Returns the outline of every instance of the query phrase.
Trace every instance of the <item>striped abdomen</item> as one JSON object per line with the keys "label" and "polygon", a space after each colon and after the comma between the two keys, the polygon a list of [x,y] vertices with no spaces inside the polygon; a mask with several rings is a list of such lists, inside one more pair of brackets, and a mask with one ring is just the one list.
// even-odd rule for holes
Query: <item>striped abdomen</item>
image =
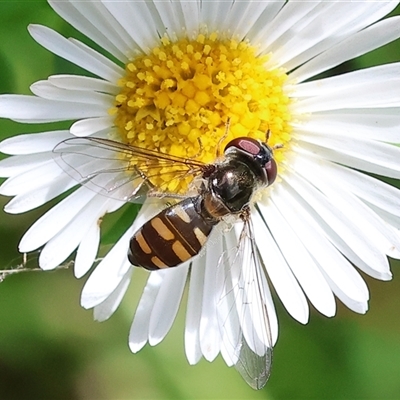
{"label": "striped abdomen", "polygon": [[210,222],[206,221],[198,212],[195,205],[199,201],[199,197],[185,199],[185,200],[162,211],[156,216],[147,222],[135,233],[130,242],[130,247],[128,257],[130,262],[134,265],[143,267],[150,270],[172,267],[176,266],[198,254],[205,243],[214,225],[217,221]]}

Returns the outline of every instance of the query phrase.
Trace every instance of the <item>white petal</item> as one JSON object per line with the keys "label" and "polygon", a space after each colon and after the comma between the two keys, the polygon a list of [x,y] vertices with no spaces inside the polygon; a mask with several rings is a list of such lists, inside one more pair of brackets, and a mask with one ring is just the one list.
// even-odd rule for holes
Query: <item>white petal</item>
{"label": "white petal", "polygon": [[[307,150],[318,154],[322,157],[358,169],[394,178],[400,178],[400,166],[398,161],[400,156],[400,148],[396,146],[366,139],[350,137],[337,133],[333,136],[322,135],[308,132],[303,134],[298,133],[297,137],[303,142],[302,147]],[[316,147],[319,150],[315,151]]]}
{"label": "white petal", "polygon": [[59,101],[76,102],[86,104],[93,104],[101,107],[108,108],[112,107],[114,98],[115,97],[110,95],[93,91],[88,91],[64,89],[54,86],[49,80],[44,80],[33,83],[30,88],[33,94],[39,97],[51,100]]}
{"label": "white petal", "polygon": [[320,267],[335,294],[350,308],[354,311],[364,313],[368,307],[368,290],[366,284],[354,268],[331,244],[324,235],[317,223],[313,220],[311,216],[305,212],[300,203],[285,190],[283,185],[273,191],[272,198],[275,204],[278,204],[285,218],[291,225],[299,238]]}
{"label": "white petal", "polygon": [[161,342],[169,331],[175,319],[181,300],[186,281],[190,262],[186,262],[178,267],[172,268],[166,273],[152,310],[149,325],[149,344],[153,346]]}
{"label": "white petal", "polygon": [[76,185],[76,182],[71,179],[68,175],[63,174],[48,183],[38,182],[36,187],[32,190],[22,192],[16,196],[6,205],[4,209],[7,213],[16,214],[25,212],[36,208],[44,204],[70,189]]}
{"label": "white petal", "polygon": [[313,59],[297,69],[290,75],[292,79],[296,79],[297,82],[301,82],[309,78],[338,65],[348,60],[355,58],[372,50],[382,46],[396,39],[400,36],[400,17],[392,17],[379,22],[363,30],[352,35]]}
{"label": "white petal", "polygon": [[154,25],[148,22],[153,20],[145,1],[139,0],[134,2],[106,1],[102,4],[107,8],[110,13],[116,20],[122,26],[129,36],[143,52],[147,52],[159,42],[159,37]]}
{"label": "white petal", "polygon": [[[225,30],[232,30],[232,36],[237,38],[237,40],[242,40],[250,32],[261,15],[268,9],[268,13],[271,13],[271,2],[264,2],[250,1],[246,2],[240,1],[235,1],[232,5],[231,9],[225,21]],[[268,22],[261,18],[266,25]]]}
{"label": "white petal", "polygon": [[368,84],[373,82],[380,83],[394,79],[398,79],[400,72],[400,63],[391,63],[363,69],[350,72],[326,78],[298,84],[293,86],[293,94],[295,98],[317,96],[323,94],[334,93],[341,90],[348,90],[352,87],[357,88],[362,85]]}
{"label": "white petal", "polygon": [[206,25],[209,32],[213,32],[220,29],[224,25],[224,21],[227,17],[232,6],[233,0],[219,1],[210,1],[203,1],[201,5],[201,16],[202,22]]}
{"label": "white petal", "polygon": [[[232,311],[228,315],[220,319],[221,332],[228,332],[224,328],[227,322],[232,320],[232,316],[236,321],[236,315],[231,315],[236,311],[241,330],[239,337],[240,341],[230,345],[239,352],[242,345],[242,337],[250,350],[260,356],[264,356],[267,347],[271,346],[272,340],[270,336],[268,317],[265,313],[264,304],[265,304],[264,293],[268,289],[264,288],[265,279],[262,278],[263,273],[259,269],[260,266],[255,264],[252,254],[253,249],[250,241],[244,240],[240,245],[240,251],[238,255],[237,250],[237,246],[233,247],[228,253],[228,257],[223,260],[225,266],[226,276],[225,280],[231,280],[231,286],[225,292],[233,291],[234,295],[231,299],[235,302],[227,308]],[[238,222],[234,227],[237,236],[239,239],[242,235],[244,225]],[[229,348],[229,341],[223,341],[224,345]],[[218,313],[221,309],[218,305]]]}
{"label": "white petal", "polygon": [[139,351],[146,344],[148,339],[150,316],[159,291],[161,287],[165,274],[171,271],[160,270],[158,271],[154,271],[149,274],[149,278],[147,282],[137,308],[135,316],[129,334],[129,345],[132,352],[135,353]]}
{"label": "white petal", "polygon": [[388,13],[395,5],[390,5],[389,9],[373,2],[342,2],[338,4],[337,2],[322,2],[320,7],[316,7],[309,16],[310,20],[304,19],[294,28],[291,36],[287,35],[285,42],[279,47],[274,47],[268,50],[273,52],[271,62],[275,64],[282,65],[288,70],[291,70],[306,62],[345,38],[355,34],[357,32]]}
{"label": "white petal", "polygon": [[[247,33],[246,38],[255,46],[261,50],[264,49],[264,43],[270,32],[265,32],[274,22],[278,14],[285,5],[285,0],[272,1],[264,2],[266,7],[263,12],[251,27],[249,32]],[[234,6],[238,3],[236,0]],[[295,2],[287,3],[289,5]]]}
{"label": "white petal", "polygon": [[[326,173],[334,174],[343,187],[369,203],[374,205],[394,215],[400,216],[400,190],[378,179],[369,176],[369,175],[329,162],[324,162],[323,167]],[[322,162],[322,160],[316,160],[317,163]]]}
{"label": "white petal", "polygon": [[[273,347],[276,343],[278,338],[278,321],[276,312],[274,304],[269,286],[265,276],[262,271],[262,282],[261,286],[263,289],[263,299],[267,310],[267,314],[270,331],[266,334],[271,336],[271,344]],[[265,342],[266,345],[269,345],[269,342]]]}
{"label": "white petal", "polygon": [[23,173],[31,169],[31,168],[35,168],[43,164],[48,163],[51,158],[51,154],[47,153],[41,153],[37,154],[19,155],[9,157],[0,161],[0,177],[9,177]]}
{"label": "white petal", "polygon": [[89,118],[75,122],[70,129],[71,134],[78,136],[87,136],[92,135],[104,130],[112,127],[114,118],[109,116],[104,117],[96,118]]}
{"label": "white petal", "polygon": [[[218,264],[217,278],[217,282],[222,282],[220,292],[219,300],[216,306],[219,327],[221,334],[221,354],[228,366],[232,366],[237,363],[240,353],[239,348],[241,345],[242,333],[241,322],[239,319],[238,310],[242,306],[235,304],[243,299],[237,295],[237,287],[233,288],[233,283],[237,276],[238,264],[235,256],[238,239],[234,228],[229,231],[224,233],[223,237],[224,251],[222,261]],[[232,258],[230,253],[234,253]]]}
{"label": "white petal", "polygon": [[120,304],[127,290],[130,283],[132,274],[134,270],[133,266],[125,275],[117,287],[110,295],[108,298],[98,305],[94,307],[94,319],[100,322],[102,322],[110,318],[110,317],[116,310]]}
{"label": "white petal", "polygon": [[18,249],[23,253],[35,250],[47,242],[72,220],[81,210],[85,205],[89,203],[96,193],[81,187],[51,209],[32,225],[22,238]]}
{"label": "white petal", "polygon": [[[232,332],[232,338],[227,335],[223,336],[221,340],[221,355],[225,362],[228,367],[232,367],[232,366],[236,365],[239,359],[239,354],[235,350],[230,344],[230,343],[239,341],[238,336],[240,334],[239,327],[235,325],[234,328],[230,328],[229,331]],[[223,307],[223,305],[220,306]]]}
{"label": "white petal", "polygon": [[148,203],[143,205],[132,225],[119,240],[117,243],[96,268],[92,273],[86,283],[82,291],[81,304],[84,308],[91,308],[103,302],[115,289],[125,274],[129,270],[130,265],[127,259],[127,255],[130,239],[136,230],[146,221],[160,211],[162,204]]}
{"label": "white petal", "polygon": [[53,75],[47,79],[55,86],[64,89],[74,90],[89,91],[93,91],[115,95],[119,93],[120,89],[117,85],[104,80],[92,77],[83,76],[75,75]]}
{"label": "white petal", "polygon": [[66,139],[71,137],[70,133],[65,130],[60,130],[58,131],[49,131],[45,132],[24,134],[16,136],[3,140],[0,144],[0,152],[7,154],[31,154],[47,152],[51,151],[57,144]]}
{"label": "white petal", "polygon": [[275,289],[285,308],[291,316],[302,324],[307,324],[309,317],[309,309],[307,301],[299,285],[271,234],[264,222],[260,218],[259,213],[254,213],[252,220],[254,225],[256,242],[269,276]]}
{"label": "white petal", "polygon": [[53,30],[47,27],[38,25],[29,25],[28,29],[32,37],[42,46],[53,53],[65,59],[102,78],[116,83],[120,77],[124,75],[124,70],[105,57],[83,45],[77,41],[72,41],[68,40]]}
{"label": "white petal", "polygon": [[186,31],[190,37],[194,39],[198,32],[200,25],[200,3],[199,1],[190,1],[182,0],[178,2],[180,5],[184,23],[183,25],[186,29]]}
{"label": "white petal", "polygon": [[392,112],[392,109],[369,109],[367,114],[362,110],[353,110],[349,109],[345,110],[336,110],[313,113],[312,117],[308,118],[303,121],[294,122],[293,127],[297,130],[323,134],[329,136],[335,135],[341,133],[349,137],[375,140],[392,143],[400,143],[400,109],[394,109],[398,113]]}
{"label": "white petal", "polygon": [[[251,317],[251,325],[245,328],[253,332],[252,337],[255,333],[259,338],[262,344],[261,352],[259,353],[256,348],[252,350],[260,355],[264,355],[267,347],[273,346],[276,342],[278,335],[278,323],[275,309],[266,277],[261,264],[257,261],[257,257],[251,256],[242,266],[241,279],[244,284],[247,299],[246,306],[249,310]],[[243,244],[243,253],[249,252],[251,253],[255,250],[250,246],[250,242]],[[237,223],[235,227],[237,236],[241,231]],[[242,322],[243,333],[246,333]],[[256,210],[252,209],[252,216]],[[250,345],[249,341],[246,342]]]}
{"label": "white petal", "polygon": [[369,207],[375,211],[375,213],[379,215],[386,223],[392,227],[395,234],[399,235],[400,233],[400,217],[389,212],[384,209],[378,207],[373,204],[366,202]]}
{"label": "white petal", "polygon": [[[301,25],[297,26],[304,17],[308,15],[313,15],[313,9],[319,5],[322,1],[304,2],[298,2],[292,1],[285,4],[282,2],[271,2],[269,7],[259,20],[261,22],[267,21],[261,25],[256,26],[252,29],[249,38],[253,43],[260,46],[260,52],[270,51],[274,48],[279,48],[285,42],[287,31],[292,36],[292,30],[301,28]],[[273,11],[271,21],[268,20],[268,13],[272,5],[276,7]],[[280,12],[276,15],[275,15],[278,11]]]}
{"label": "white petal", "polygon": [[45,270],[54,269],[67,259],[78,246],[82,239],[91,228],[99,223],[99,219],[105,214],[109,200],[107,198],[100,196],[95,196],[85,207],[81,209],[79,213],[61,230],[52,238],[48,241],[40,253],[39,262],[40,267]]}
{"label": "white petal", "polygon": [[347,187],[344,187],[342,180],[329,167],[329,163],[321,160],[318,164],[309,160],[297,157],[294,167],[296,171],[326,195],[329,199],[360,230],[366,234],[375,245],[378,248],[386,254],[395,258],[400,258],[400,243],[399,238],[368,206],[352,194]]}
{"label": "white petal", "polygon": [[202,354],[200,347],[199,330],[201,317],[202,313],[203,291],[205,268],[205,257],[197,257],[193,262],[191,269],[189,285],[189,290],[187,304],[185,328],[185,351],[189,364],[194,365],[201,359]]}
{"label": "white petal", "polygon": [[[346,23],[348,19],[354,19],[354,16],[346,10],[346,6],[354,9],[358,5],[342,3],[339,7],[333,2],[319,2],[312,11],[307,13],[296,25],[292,26],[288,33],[285,37],[281,37],[279,43],[279,47],[277,42],[267,50],[272,51],[271,64],[281,66],[290,69],[294,66],[290,65],[290,60],[303,53],[325,39],[331,37],[341,24]],[[301,13],[304,13],[304,8],[309,9],[310,5],[304,7],[301,3]]]}
{"label": "white petal", "polygon": [[[164,32],[168,34],[168,36],[174,40],[181,34],[181,30],[185,27],[185,22],[180,1],[167,2],[161,1],[156,1],[151,3],[151,7],[153,5],[157,13],[153,12],[152,14],[156,17],[160,18],[161,25],[164,29],[160,29],[160,35],[164,34]],[[189,3],[195,7],[197,7],[197,2]],[[195,19],[198,14],[198,11],[194,17]],[[188,32],[189,36],[191,35],[191,32]]]}
{"label": "white petal", "polygon": [[54,1],[52,0],[48,2],[54,10],[66,21],[67,21],[79,31],[112,54],[121,61],[126,62],[129,47],[118,34],[118,24],[100,1],[87,1],[83,2],[69,1]]}
{"label": "white petal", "polygon": [[[355,85],[348,85],[336,91],[332,92],[324,93],[320,95],[300,100],[292,105],[293,111],[300,114],[305,113],[311,113],[320,111],[340,109],[351,108],[400,107],[400,78],[390,80],[366,82]],[[374,95],[370,96],[372,92]]]}
{"label": "white petal", "polygon": [[63,174],[63,170],[51,159],[46,163],[44,163],[20,174],[13,176],[3,183],[0,188],[0,194],[8,196],[16,195],[20,193],[25,193],[43,185],[48,185],[55,179]]}
{"label": "white petal", "polygon": [[[237,252],[237,242],[241,235],[243,227],[243,223],[238,223],[234,225],[235,235],[226,235],[226,249],[222,263],[218,269],[223,270],[224,274],[223,279],[216,279],[223,282],[222,291],[217,309],[218,314],[218,318],[222,339],[221,344],[224,348],[224,358],[230,354],[234,354],[228,364],[233,364],[235,361],[235,355],[240,350],[242,338],[243,338],[252,351],[262,356],[265,349],[263,336],[267,336],[265,332],[258,332],[267,326],[264,323],[264,316],[257,311],[258,306],[261,306],[259,295],[262,291],[254,293],[254,278],[252,271],[255,267],[251,255],[249,258],[249,242],[245,241],[240,244],[241,248],[239,255]],[[222,314],[225,310],[226,315]]]}
{"label": "white petal", "polygon": [[[332,33],[320,41],[316,41],[315,45],[304,49],[304,51],[300,53],[295,57],[290,59],[284,66],[287,70],[292,70],[300,65],[313,58],[317,55],[328,49],[345,38],[350,36],[380,19],[394,9],[398,5],[398,0],[393,0],[385,3],[375,2],[361,2],[349,4],[349,12],[343,8],[343,4],[336,4],[336,9],[340,16],[336,18],[330,13],[328,17],[320,15],[315,18],[315,21],[322,20],[334,21]],[[349,18],[342,18],[347,14]]]}
{"label": "white petal", "polygon": [[74,273],[76,278],[81,278],[85,274],[86,274],[93,264],[95,260],[99,246],[100,242],[100,229],[99,224],[93,224],[83,237],[79,245],[76,256],[74,264]]}
{"label": "white petal", "polygon": [[312,258],[294,233],[291,227],[284,219],[276,205],[270,203],[268,207],[260,203],[259,206],[260,211],[274,238],[280,248],[292,271],[296,277],[308,298],[318,311],[327,316],[333,316],[336,310],[336,306],[333,294],[329,286],[318,268]]}
{"label": "white petal", "polygon": [[389,266],[386,256],[376,248],[375,244],[361,231],[332,204],[316,189],[298,176],[292,173],[289,175],[288,173],[281,177],[303,198],[305,202],[304,206],[319,224],[332,243],[352,262],[365,272],[378,279],[386,280],[391,278]]}
{"label": "white petal", "polygon": [[217,312],[216,306],[218,303],[220,293],[218,293],[218,283],[216,278],[217,274],[217,265],[223,251],[222,238],[219,232],[216,229],[211,232],[206,250],[205,272],[203,292],[202,311],[202,317],[200,323],[200,344],[202,353],[206,360],[213,361],[218,354],[220,349],[220,338],[221,336],[218,323]]}
{"label": "white petal", "polygon": [[99,264],[89,277],[82,291],[81,298],[81,306],[88,309],[98,305],[107,299],[116,288],[129,270],[131,266],[127,257],[129,241],[134,232],[134,228],[132,225],[124,234]]}
{"label": "white petal", "polygon": [[39,123],[79,119],[90,117],[96,117],[107,116],[107,108],[97,105],[63,101],[57,101],[40,98],[34,96],[20,95],[0,95],[0,116],[4,118],[8,118],[18,122],[35,123]]}

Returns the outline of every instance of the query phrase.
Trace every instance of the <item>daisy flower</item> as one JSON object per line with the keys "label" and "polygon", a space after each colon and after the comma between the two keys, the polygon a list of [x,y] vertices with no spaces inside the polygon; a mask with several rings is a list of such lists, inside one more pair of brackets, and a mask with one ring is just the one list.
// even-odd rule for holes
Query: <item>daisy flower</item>
{"label": "daisy flower", "polygon": [[[130,198],[124,190],[135,182],[116,184],[109,174],[120,165],[132,165],[124,150],[127,146],[204,163],[214,163],[220,147],[239,137],[266,141],[266,133],[278,167],[276,183],[257,192],[251,203],[251,231],[246,231],[247,242],[241,245],[242,223],[234,223],[231,229],[214,229],[200,255],[173,268],[150,272],[129,335],[130,350],[137,352],[147,343],[154,345],[163,340],[174,322],[186,284],[188,288],[185,334],[185,349],[189,364],[196,364],[202,357],[212,362],[220,353],[229,366],[234,365],[253,388],[261,388],[268,380],[272,349],[278,337],[278,323],[268,282],[290,315],[304,325],[309,320],[309,303],[328,318],[336,314],[335,296],[354,312],[365,313],[368,307],[369,291],[358,269],[379,280],[391,279],[388,257],[400,258],[400,191],[367,173],[400,179],[400,106],[400,66],[397,62],[325,78],[314,78],[323,72],[397,39],[400,35],[400,17],[383,18],[398,5],[398,1],[371,2],[223,1],[49,1],[50,6],[64,19],[105,50],[103,54],[73,38],[66,38],[46,26],[29,25],[29,32],[41,46],[89,72],[91,76],[55,75],[31,85],[32,96],[4,94],[0,98],[0,116],[28,124],[75,120],[68,130],[54,130],[9,138],[0,143],[0,151],[11,156],[0,162],[0,175],[7,178],[0,189],[2,195],[13,196],[4,211],[15,214],[29,211],[67,192],[66,196],[34,223],[21,240],[19,250],[24,254],[40,249],[39,266],[44,270],[53,270],[75,253],[74,272],[79,279],[95,264],[100,242],[102,217],[121,208]],[[131,236],[166,205],[163,200],[146,199],[135,220],[91,273],[82,291],[81,305],[93,309],[96,320],[107,320],[119,306],[136,269],[126,258]],[[188,189],[190,178],[176,179],[173,168],[166,167],[150,184],[181,196]],[[77,165],[85,155],[87,164],[77,166],[78,171],[68,170],[58,159],[69,143],[75,145],[66,164]],[[92,143],[111,143],[115,143],[115,156],[110,157],[110,150]],[[118,195],[104,196],[112,184]],[[139,172],[146,167],[146,160],[134,166]],[[236,252],[238,241],[244,253]]]}

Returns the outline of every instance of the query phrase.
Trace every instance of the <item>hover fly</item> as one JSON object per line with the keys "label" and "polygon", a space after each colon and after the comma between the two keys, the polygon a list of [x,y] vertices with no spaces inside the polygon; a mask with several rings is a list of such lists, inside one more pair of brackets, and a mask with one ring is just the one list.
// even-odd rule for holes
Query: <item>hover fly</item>
{"label": "hover fly", "polygon": [[[267,309],[267,286],[264,268],[255,243],[251,221],[251,208],[253,196],[257,190],[271,185],[277,177],[277,165],[272,153],[274,149],[267,144],[268,134],[265,143],[248,137],[235,138],[225,146],[224,154],[213,163],[207,164],[102,138],[91,137],[66,139],[53,149],[56,162],[79,183],[103,195],[125,201],[140,203],[152,197],[162,197],[176,199],[176,203],[169,206],[145,223],[132,237],[129,245],[128,258],[132,265],[140,266],[151,271],[175,267],[196,257],[206,244],[211,232],[228,218],[237,220],[242,226],[237,242],[217,260],[215,268],[228,271],[229,279],[224,279],[221,285],[221,304],[217,305],[224,342],[224,351],[249,385],[256,389],[262,388],[268,380],[272,356],[272,342]],[[171,194],[166,188],[154,186],[154,178],[164,174],[182,180],[192,176],[196,183],[186,195]]]}

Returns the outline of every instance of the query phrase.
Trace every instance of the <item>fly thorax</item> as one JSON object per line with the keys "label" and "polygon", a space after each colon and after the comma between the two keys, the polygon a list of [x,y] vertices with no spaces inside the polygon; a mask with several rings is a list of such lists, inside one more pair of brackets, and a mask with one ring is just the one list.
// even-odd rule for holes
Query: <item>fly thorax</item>
{"label": "fly thorax", "polygon": [[243,210],[243,208],[249,204],[254,191],[258,188],[259,184],[257,177],[252,168],[246,160],[240,160],[239,157],[228,157],[225,161],[218,166],[209,179],[209,192],[215,199],[223,203],[223,205],[231,213],[237,213]]}

